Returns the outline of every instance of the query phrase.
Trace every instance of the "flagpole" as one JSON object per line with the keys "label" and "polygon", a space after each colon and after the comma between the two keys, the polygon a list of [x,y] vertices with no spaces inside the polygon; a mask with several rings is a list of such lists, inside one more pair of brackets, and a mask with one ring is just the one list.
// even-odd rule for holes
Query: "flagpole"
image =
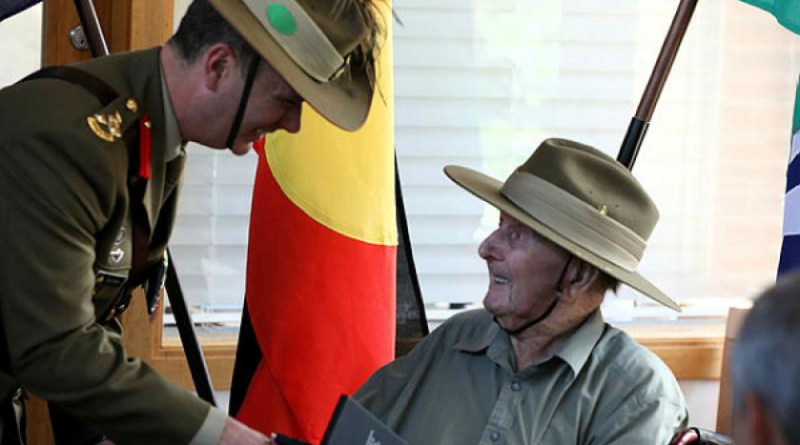
{"label": "flagpole", "polygon": [[651,120],[652,116],[673,64],[697,4],[697,0],[681,0],[677,11],[663,45],[646,88],[641,99],[636,113],[630,123],[618,155],[617,160],[628,168],[632,169]]}
{"label": "flagpole", "polygon": [[87,40],[88,45],[93,57],[97,57],[109,54],[109,50],[92,0],[75,0],[75,5],[84,34]]}

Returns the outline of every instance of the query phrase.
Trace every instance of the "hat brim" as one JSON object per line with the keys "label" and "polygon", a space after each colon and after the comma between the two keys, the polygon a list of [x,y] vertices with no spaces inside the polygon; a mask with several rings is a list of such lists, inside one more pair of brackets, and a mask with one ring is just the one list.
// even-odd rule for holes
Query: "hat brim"
{"label": "hat brim", "polygon": [[289,56],[269,34],[258,20],[241,1],[226,0],[209,0],[215,8],[230,24],[231,22],[241,35],[295,90],[311,106],[320,114],[332,123],[347,131],[354,131],[360,128],[366,120],[372,100],[373,90],[365,66],[351,66],[349,70],[338,78],[326,83],[319,82],[307,75]]}
{"label": "hat brim", "polygon": [[540,235],[558,245],[577,257],[591,264],[604,272],[661,304],[676,311],[681,312],[680,306],[645,278],[635,271],[631,271],[621,268],[578,245],[565,236],[552,229],[526,213],[506,198],[500,192],[503,183],[482,173],[461,166],[447,166],[444,170],[446,175],[457,184],[477,197],[536,231]]}

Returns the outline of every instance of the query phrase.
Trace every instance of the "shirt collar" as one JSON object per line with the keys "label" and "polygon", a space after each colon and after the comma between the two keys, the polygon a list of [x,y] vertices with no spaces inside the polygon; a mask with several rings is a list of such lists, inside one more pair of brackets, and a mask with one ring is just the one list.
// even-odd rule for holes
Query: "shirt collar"
{"label": "shirt collar", "polygon": [[182,137],[180,133],[180,129],[175,115],[170,96],[166,83],[163,70],[160,70],[160,78],[162,90],[163,104],[165,123],[165,137],[166,141],[165,150],[165,161],[170,162],[180,154],[182,146]]}
{"label": "shirt collar", "polygon": [[469,336],[460,340],[453,345],[454,349],[466,352],[475,353],[480,352],[486,349],[490,346],[501,331],[500,329],[494,321],[491,321],[480,326]]}
{"label": "shirt collar", "polygon": [[[589,316],[575,332],[563,341],[553,355],[560,358],[570,366],[573,372],[577,376],[585,364],[602,335],[605,328],[605,323],[599,308]],[[453,347],[464,352],[477,353],[487,350],[491,350],[486,354],[499,363],[505,364],[511,358],[507,355],[513,353],[506,334],[493,321],[474,331],[472,335],[457,342]],[[501,360],[502,355],[507,357]]]}
{"label": "shirt collar", "polygon": [[605,323],[602,317],[601,311],[598,309],[588,317],[578,329],[561,344],[559,348],[555,351],[554,355],[562,359],[572,368],[574,375],[578,375],[590,356],[596,344],[601,337],[605,329]]}

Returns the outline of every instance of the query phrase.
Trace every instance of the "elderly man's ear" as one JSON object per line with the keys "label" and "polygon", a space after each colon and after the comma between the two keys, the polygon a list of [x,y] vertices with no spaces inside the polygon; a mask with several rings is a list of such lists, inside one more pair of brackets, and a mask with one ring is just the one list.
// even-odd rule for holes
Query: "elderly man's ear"
{"label": "elderly man's ear", "polygon": [[569,299],[574,298],[580,295],[584,295],[592,289],[598,281],[600,273],[595,267],[584,261],[574,257],[569,265],[569,269],[566,275],[566,282],[562,286],[562,299]]}

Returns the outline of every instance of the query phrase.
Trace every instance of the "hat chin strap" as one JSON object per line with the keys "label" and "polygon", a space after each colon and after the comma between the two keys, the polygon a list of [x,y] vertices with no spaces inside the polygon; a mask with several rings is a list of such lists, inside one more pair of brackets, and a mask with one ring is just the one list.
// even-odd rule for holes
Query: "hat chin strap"
{"label": "hat chin strap", "polygon": [[504,328],[497,322],[497,318],[494,316],[494,321],[507,333],[512,336],[520,334],[529,328],[541,322],[551,314],[560,301],[562,289],[561,283],[567,271],[572,258],[571,254],[566,262],[558,279],[554,287],[555,289],[555,296],[545,311],[538,317],[514,329],[508,329]]}
{"label": "hat chin strap", "polygon": [[248,69],[247,76],[244,86],[237,113],[231,127],[226,143],[227,147],[232,150],[240,129],[249,99],[255,77],[260,61],[260,57],[256,55],[253,58]]}

